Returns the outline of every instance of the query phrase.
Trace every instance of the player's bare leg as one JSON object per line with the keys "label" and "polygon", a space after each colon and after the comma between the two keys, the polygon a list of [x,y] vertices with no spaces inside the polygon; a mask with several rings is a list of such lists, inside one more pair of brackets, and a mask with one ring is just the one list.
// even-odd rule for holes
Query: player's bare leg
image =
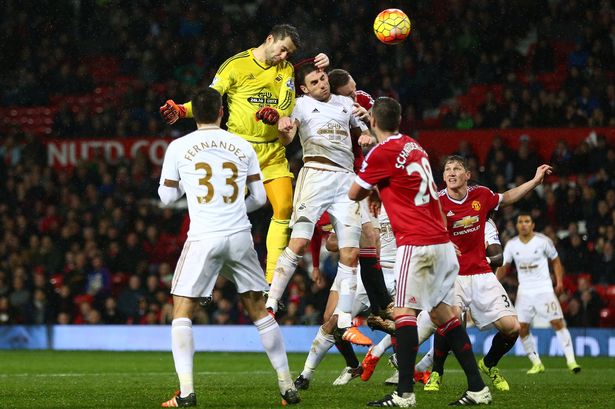
{"label": "player's bare leg", "polygon": [[270,314],[266,310],[264,301],[260,293],[251,291],[240,294],[241,300],[250,318],[254,323],[258,330],[261,341],[273,368],[276,371],[280,393],[283,399],[283,404],[292,404],[299,403],[300,399],[291,377],[283,338],[278,324]]}

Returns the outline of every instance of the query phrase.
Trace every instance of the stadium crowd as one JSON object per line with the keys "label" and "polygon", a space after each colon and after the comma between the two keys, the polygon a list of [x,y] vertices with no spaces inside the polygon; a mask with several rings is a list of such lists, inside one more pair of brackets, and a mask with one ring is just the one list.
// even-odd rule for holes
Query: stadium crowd
{"label": "stadium crowd", "polygon": [[[611,70],[615,63],[615,11],[609,1],[526,1],[522,8],[510,2],[476,0],[448,2],[433,0],[406,6],[414,25],[411,40],[396,48],[378,45],[371,34],[371,21],[382,5],[370,1],[304,2],[266,0],[238,5],[208,2],[207,6],[179,1],[95,2],[8,1],[0,21],[1,36],[14,39],[1,44],[0,102],[3,107],[49,106],[53,113],[50,136],[67,137],[179,136],[191,128],[191,120],[170,128],[159,118],[158,108],[168,94],[187,101],[195,86],[208,84],[218,66],[233,53],[258,44],[269,27],[280,20],[296,24],[306,45],[297,58],[320,50],[328,54],[333,64],[352,72],[360,87],[375,95],[396,97],[404,107],[404,130],[408,132],[428,126],[455,129],[545,127],[615,126],[615,87]],[[170,324],[169,284],[186,232],[186,210],[159,207],[156,194],[160,169],[143,157],[111,165],[100,158],[63,171],[47,167],[41,137],[3,119],[0,150],[0,224],[0,323],[75,324]],[[510,185],[531,178],[537,165],[545,160],[556,167],[558,176],[520,204],[496,215],[503,243],[515,235],[515,210],[532,210],[538,229],[555,241],[568,277],[561,300],[569,326],[598,326],[601,308],[607,306],[606,287],[615,283],[615,148],[599,135],[571,147],[562,139],[550,158],[538,157],[529,138],[522,141],[517,152],[509,149],[494,129],[494,142],[485,162],[480,164],[470,144],[461,142],[458,153],[469,158],[476,181],[502,193]],[[336,261],[334,254],[322,258],[322,269],[330,279],[320,286],[309,280],[310,260],[305,260],[288,289],[287,310],[279,321],[284,324],[320,324]],[[249,322],[229,282],[220,278],[209,303],[195,316],[195,323],[231,324]],[[251,214],[255,244],[263,259],[269,207]],[[106,95],[96,106],[73,104],[68,97],[98,94]],[[478,98],[468,91],[481,83],[495,85]],[[289,153],[294,171],[302,165],[296,145]],[[513,301],[517,283],[513,275],[504,281]]]}

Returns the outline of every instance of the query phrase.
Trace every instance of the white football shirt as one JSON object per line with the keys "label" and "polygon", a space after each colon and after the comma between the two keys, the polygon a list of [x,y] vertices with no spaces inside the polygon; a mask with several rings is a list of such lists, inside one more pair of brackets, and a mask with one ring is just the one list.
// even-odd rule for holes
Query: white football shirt
{"label": "white football shirt", "polygon": [[235,135],[219,128],[212,128],[195,131],[171,142],[166,151],[161,173],[160,183],[163,184],[165,179],[181,181],[186,193],[190,220],[188,240],[200,240],[204,238],[231,234],[252,228],[248,218],[245,203],[246,182],[247,176],[261,174],[256,154],[250,143]]}
{"label": "white football shirt", "polygon": [[368,129],[364,123],[352,115],[353,101],[347,97],[332,94],[330,100],[326,102],[319,101],[307,95],[298,98],[290,118],[301,122],[298,131],[303,151],[303,159],[316,156],[326,158],[347,170],[353,171],[354,157],[350,132],[350,128],[359,128],[363,131]]}
{"label": "white football shirt", "polygon": [[496,226],[492,219],[489,218],[485,224],[485,233],[484,231],[486,245],[498,244],[502,245],[499,238],[499,234]]}
{"label": "white football shirt", "polygon": [[558,254],[550,238],[540,233],[535,233],[528,243],[523,243],[518,236],[510,240],[506,245],[504,251],[504,264],[510,264],[513,260],[517,270],[519,285],[519,290],[528,293],[541,293],[553,290],[552,282],[550,277],[548,260],[557,258]]}
{"label": "white football shirt", "polygon": [[393,268],[395,263],[397,250],[396,240],[391,225],[390,220],[383,204],[380,209],[380,213],[378,219],[380,226],[380,242],[381,246],[380,251],[380,261],[382,266],[390,268]]}

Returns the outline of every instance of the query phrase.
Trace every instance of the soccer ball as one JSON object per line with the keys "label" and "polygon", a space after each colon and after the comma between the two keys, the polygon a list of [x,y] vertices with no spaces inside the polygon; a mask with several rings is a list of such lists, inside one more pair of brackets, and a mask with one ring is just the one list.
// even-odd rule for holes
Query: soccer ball
{"label": "soccer ball", "polygon": [[410,33],[411,29],[411,22],[407,15],[402,10],[392,8],[381,11],[376,17],[373,26],[374,32],[379,41],[385,44],[397,44],[405,40]]}

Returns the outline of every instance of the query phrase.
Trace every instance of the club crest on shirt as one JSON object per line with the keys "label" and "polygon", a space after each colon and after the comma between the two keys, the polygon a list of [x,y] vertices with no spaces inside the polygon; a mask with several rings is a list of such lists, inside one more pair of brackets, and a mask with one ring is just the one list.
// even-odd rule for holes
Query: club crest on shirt
{"label": "club crest on shirt", "polygon": [[481,203],[479,201],[475,200],[474,200],[471,205],[472,209],[476,211],[479,211],[481,208]]}

